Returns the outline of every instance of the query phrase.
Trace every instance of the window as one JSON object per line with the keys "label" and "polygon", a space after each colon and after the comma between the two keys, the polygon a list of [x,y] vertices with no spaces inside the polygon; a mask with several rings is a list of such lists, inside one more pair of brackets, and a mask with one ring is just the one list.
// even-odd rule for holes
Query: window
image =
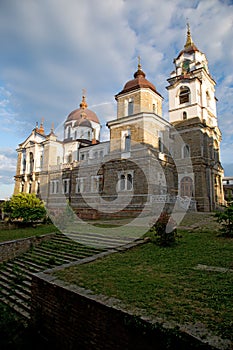
{"label": "window", "polygon": [[155,101],[153,104],[153,113],[157,114],[158,110],[157,112],[158,109],[157,106],[157,102]]}
{"label": "window", "polygon": [[95,193],[101,192],[103,188],[103,177],[102,175],[98,175],[96,176],[92,176],[91,179],[91,191]]}
{"label": "window", "polygon": [[208,91],[206,91],[206,99],[207,107],[210,107],[210,95]]}
{"label": "window", "polygon": [[40,194],[40,182],[38,180],[37,185],[37,194]]}
{"label": "window", "polygon": [[128,104],[128,115],[132,115],[134,111],[134,104],[132,99],[129,99]]}
{"label": "window", "polygon": [[23,161],[23,173],[25,173],[26,169],[26,158],[24,158]]}
{"label": "window", "polygon": [[124,150],[127,152],[129,152],[131,147],[131,137],[130,132],[129,130],[128,135],[125,135],[125,143]]}
{"label": "window", "polygon": [[76,187],[75,192],[78,193],[83,193],[85,190],[85,178],[76,178]]}
{"label": "window", "polygon": [[21,191],[19,192],[24,192],[24,182],[21,182]]}
{"label": "window", "polygon": [[67,129],[67,138],[70,138],[71,136],[71,129],[70,125]]}
{"label": "window", "polygon": [[193,198],[193,181],[190,177],[186,176],[187,177],[182,178],[180,185],[180,192],[181,196],[185,197],[186,196],[191,198],[192,196]]}
{"label": "window", "polygon": [[183,120],[186,120],[187,118],[187,112],[185,110],[183,113]]}
{"label": "window", "polygon": [[131,134],[130,129],[126,130],[125,130],[121,132],[121,148],[123,152],[130,152],[131,148]]}
{"label": "window", "polygon": [[29,163],[30,161],[29,165],[30,163],[29,171],[30,173],[33,172],[34,164],[34,159],[33,154],[34,153],[30,152],[29,157]]}
{"label": "window", "polygon": [[185,103],[190,102],[190,90],[189,88],[184,86],[185,87],[181,87],[179,97],[180,104],[181,104]]}
{"label": "window", "polygon": [[163,141],[162,142],[163,138],[163,135],[161,131],[159,131],[158,134],[158,146],[159,152],[164,152]]}
{"label": "window", "polygon": [[70,179],[64,179],[63,182],[63,192],[64,194],[68,194],[70,190],[69,186],[70,184]]}
{"label": "window", "polygon": [[91,140],[91,133],[92,132],[88,131],[87,139],[90,140]]}
{"label": "window", "polygon": [[32,191],[32,182],[30,180],[28,187],[28,193],[31,193]]}
{"label": "window", "polygon": [[59,193],[59,180],[51,180],[50,183],[50,194],[54,194]]}
{"label": "window", "polygon": [[122,172],[119,172],[118,175],[118,190],[121,191],[129,191],[133,189],[133,171],[126,171]]}
{"label": "window", "polygon": [[182,158],[186,158],[190,157],[190,149],[189,144],[188,146],[187,144],[183,146]]}

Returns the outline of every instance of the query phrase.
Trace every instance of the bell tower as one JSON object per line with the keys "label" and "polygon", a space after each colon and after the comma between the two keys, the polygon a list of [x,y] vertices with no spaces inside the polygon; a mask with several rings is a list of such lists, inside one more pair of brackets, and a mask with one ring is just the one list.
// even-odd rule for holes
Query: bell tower
{"label": "bell tower", "polygon": [[[181,137],[183,142],[182,150],[178,150],[178,157],[183,161],[187,158],[191,159],[193,175],[187,174],[181,174],[179,181],[179,193],[182,197],[187,196],[193,197],[197,204],[197,210],[204,211],[211,211],[216,209],[220,205],[224,204],[224,200],[222,182],[223,170],[220,160],[220,151],[221,133],[218,127],[215,92],[215,82],[211,76],[208,67],[208,62],[206,56],[197,48],[192,39],[189,25],[187,25],[187,33],[186,42],[183,49],[174,60],[175,69],[171,72],[167,87],[169,100],[169,120]],[[187,194],[187,188],[190,189]]]}
{"label": "bell tower", "polygon": [[168,80],[169,86],[167,87],[169,96],[169,118],[171,123],[192,118],[197,117],[204,123],[211,127],[216,127],[217,124],[215,89],[215,82],[209,73],[207,57],[199,50],[194,43],[191,36],[189,24],[187,26],[187,36],[184,48],[174,60],[175,69],[172,71]]}

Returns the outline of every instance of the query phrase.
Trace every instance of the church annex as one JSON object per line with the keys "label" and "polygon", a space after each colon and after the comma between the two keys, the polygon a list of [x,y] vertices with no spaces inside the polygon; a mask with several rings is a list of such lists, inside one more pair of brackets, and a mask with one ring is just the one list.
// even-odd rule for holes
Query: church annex
{"label": "church annex", "polygon": [[168,205],[200,211],[211,211],[224,203],[222,180],[223,170],[220,161],[220,150],[221,134],[218,125],[216,108],[215,83],[209,71],[206,56],[194,45],[188,25],[186,42],[183,49],[174,60],[174,69],[168,78],[169,122],[163,118],[162,109],[163,98],[152,82],[148,81],[139,61],[137,70],[132,77],[115,96],[117,107],[117,117],[107,123],[110,133],[110,141],[100,142],[100,121],[96,114],[88,108],[84,92],[79,108],[70,113],[64,123],[64,140],[59,140],[52,129],[49,134],[45,134],[43,123],[35,128],[28,137],[18,148],[18,160],[15,178],[15,194],[20,192],[35,193],[45,201],[48,206],[56,210],[66,199],[80,218],[89,218],[135,216],[156,211],[157,206]]}

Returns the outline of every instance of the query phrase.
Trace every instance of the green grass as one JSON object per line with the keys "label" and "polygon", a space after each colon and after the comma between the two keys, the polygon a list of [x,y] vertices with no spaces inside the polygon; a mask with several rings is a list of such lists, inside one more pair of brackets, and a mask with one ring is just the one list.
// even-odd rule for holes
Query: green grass
{"label": "green grass", "polygon": [[17,229],[9,229],[0,230],[0,242],[8,241],[23,238],[27,238],[33,236],[41,235],[53,232],[58,232],[57,228],[53,225],[51,224],[47,224],[45,225],[40,225],[34,228],[34,227],[21,228]]}
{"label": "green grass", "polygon": [[162,318],[166,321],[174,321],[180,324],[193,324],[200,323],[209,331],[224,338],[232,339],[233,313],[233,300],[232,296],[233,284],[233,272],[212,272],[194,269],[199,264],[228,268],[232,268],[233,262],[233,240],[220,238],[215,233],[201,230],[192,233],[181,231],[183,237],[177,245],[172,248],[160,248],[150,243],[145,244],[121,253],[113,254],[89,264],[79,265],[56,272],[57,277],[73,284],[90,289],[97,294],[102,294],[122,300],[130,309],[139,308],[149,315]]}

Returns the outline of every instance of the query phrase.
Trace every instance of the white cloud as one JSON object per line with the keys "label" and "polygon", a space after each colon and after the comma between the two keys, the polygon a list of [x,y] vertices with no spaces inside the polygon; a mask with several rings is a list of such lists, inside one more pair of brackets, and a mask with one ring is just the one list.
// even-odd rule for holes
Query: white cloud
{"label": "white cloud", "polygon": [[217,88],[219,124],[222,130],[224,143],[231,145],[232,141],[232,109],[233,91],[232,72],[233,50],[232,40],[233,32],[233,6],[231,1],[210,0],[206,1],[166,0],[167,1],[153,0],[136,1],[132,0],[68,0],[30,0],[15,1],[13,7],[11,1],[0,1],[1,56],[0,61],[0,77],[5,80],[0,84],[0,110],[1,130],[5,132],[0,137],[0,146],[9,144],[15,148],[31,131],[37,121],[45,117],[45,126],[49,129],[52,122],[57,126],[62,124],[69,113],[80,105],[82,88],[86,88],[88,105],[98,114],[102,124],[102,138],[106,140],[108,133],[104,123],[116,117],[116,105],[113,96],[122,89],[126,81],[131,79],[137,68],[137,55],[141,56],[143,70],[165,99],[163,108],[164,116],[168,115],[166,80],[173,69],[173,60],[183,48],[186,37],[186,21],[189,20],[193,39],[198,48],[208,56],[210,72],[218,83]]}

